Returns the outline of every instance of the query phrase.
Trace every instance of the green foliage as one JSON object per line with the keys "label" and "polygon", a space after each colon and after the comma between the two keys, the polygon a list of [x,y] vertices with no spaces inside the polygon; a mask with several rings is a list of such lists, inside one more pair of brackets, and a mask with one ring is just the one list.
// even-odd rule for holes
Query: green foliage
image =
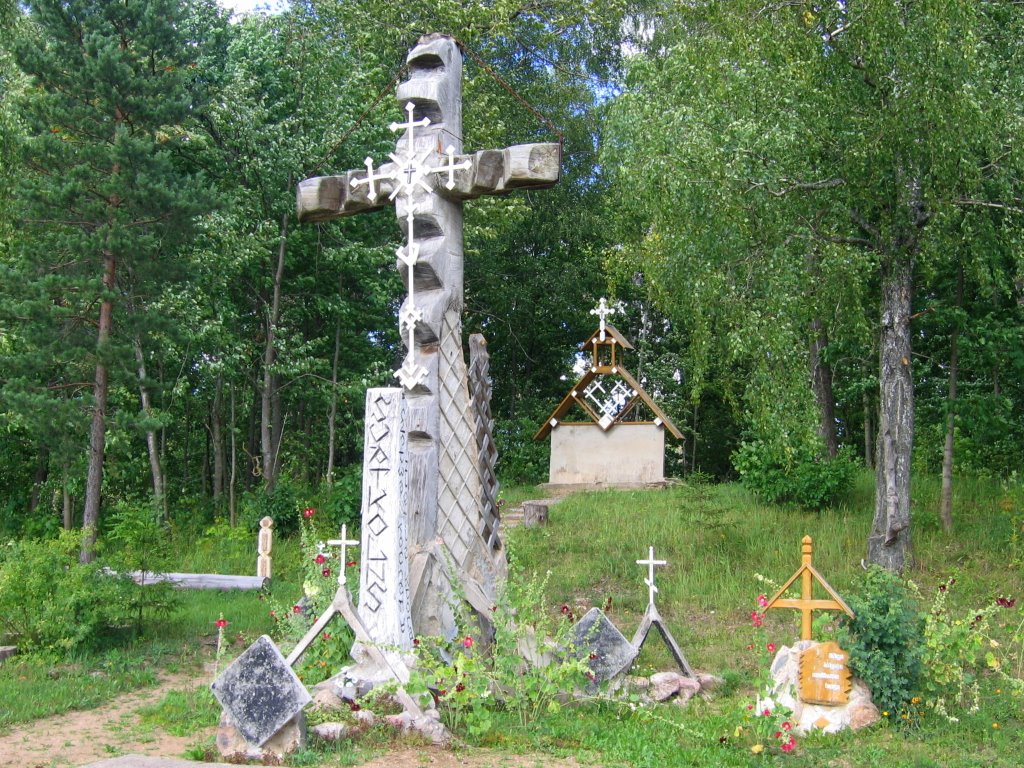
{"label": "green foliage", "polygon": [[[358,583],[358,562],[354,560],[344,563],[339,562],[340,550],[335,547],[325,547],[324,542],[338,533],[331,520],[312,507],[304,507],[300,514],[301,524],[300,534],[301,548],[298,576],[301,581],[301,593],[288,602],[276,600],[272,603],[271,615],[275,623],[275,632],[279,639],[292,643],[298,642],[307,632],[332,601],[338,587],[339,570],[345,568],[347,572],[347,589]],[[329,677],[347,663],[354,638],[352,630],[339,614],[305,652],[297,667],[297,673],[306,685],[312,685]],[[347,554],[354,557],[354,550],[348,549]],[[350,529],[348,535],[355,535],[356,531]]]}
{"label": "green foliage", "polygon": [[922,664],[923,668],[922,689],[924,704],[948,719],[956,719],[956,714],[964,711],[975,712],[980,708],[981,690],[978,677],[986,662],[985,653],[999,646],[990,644],[990,622],[1002,606],[992,601],[981,609],[970,606],[964,611],[953,611],[948,604],[948,599],[957,581],[957,577],[951,577],[937,588],[934,598],[924,617]]}
{"label": "green foliage", "polygon": [[842,501],[851,488],[857,469],[855,461],[845,452],[834,458],[821,457],[818,453],[804,450],[792,451],[788,456],[776,445],[763,441],[745,441],[733,455],[733,461],[744,485],[772,503],[794,503],[806,509],[820,509]]}
{"label": "green foliage", "polygon": [[0,550],[0,631],[12,641],[27,650],[35,649],[52,651],[59,655],[100,645],[111,630],[120,627],[133,618],[137,587],[127,577],[116,577],[103,572],[99,565],[78,563],[78,556],[82,535],[76,532],[63,532],[55,539],[11,541]]}
{"label": "green foliage", "polygon": [[494,710],[499,707],[514,714],[520,726],[525,727],[560,710],[565,693],[582,688],[590,671],[585,660],[576,657],[571,638],[572,626],[569,621],[553,619],[546,595],[548,577],[542,579],[535,573],[528,578],[520,571],[509,575],[493,612],[494,636],[490,646],[481,651],[479,628],[464,607],[459,611],[460,631],[450,642],[440,638],[416,638],[417,667],[410,685],[432,693],[448,726],[456,733],[465,732],[477,740],[495,728]]}
{"label": "green foliage", "polygon": [[850,653],[849,665],[852,672],[866,683],[877,706],[884,710],[896,712],[907,706],[919,688],[922,674],[923,628],[913,596],[899,576],[876,566],[870,566],[855,592],[845,599],[855,616],[843,618],[841,645]]}

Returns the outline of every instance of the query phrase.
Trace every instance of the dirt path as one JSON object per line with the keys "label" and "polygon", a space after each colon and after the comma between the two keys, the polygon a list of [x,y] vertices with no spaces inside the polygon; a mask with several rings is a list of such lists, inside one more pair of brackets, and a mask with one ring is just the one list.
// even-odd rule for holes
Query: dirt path
{"label": "dirt path", "polygon": [[[97,708],[58,715],[24,724],[0,736],[0,768],[71,768],[125,754],[132,754],[181,758],[185,750],[215,735],[215,728],[185,737],[175,737],[158,728],[149,729],[141,725],[138,710],[161,700],[168,691],[194,689],[208,683],[209,675],[198,677],[194,674],[167,675],[156,686],[121,695],[116,700]],[[404,746],[364,763],[362,768],[562,768],[580,768],[575,760],[559,760],[544,756],[505,755],[496,751],[449,749]]]}
{"label": "dirt path", "polygon": [[157,729],[150,731],[140,728],[140,719],[136,713],[139,708],[159,701],[171,689],[185,690],[204,684],[193,673],[165,676],[157,686],[119,695],[114,701],[93,709],[62,714],[24,724],[0,736],[0,768],[63,768],[77,766],[127,753],[166,756],[179,756],[198,739],[194,736],[176,737]]}

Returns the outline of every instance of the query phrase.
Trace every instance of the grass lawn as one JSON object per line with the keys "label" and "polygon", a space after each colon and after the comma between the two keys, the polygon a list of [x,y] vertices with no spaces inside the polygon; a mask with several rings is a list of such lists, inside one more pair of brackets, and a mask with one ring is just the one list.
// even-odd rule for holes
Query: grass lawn
{"label": "grass lawn", "polygon": [[[668,564],[657,572],[657,607],[692,665],[726,678],[712,701],[694,699],[685,710],[670,704],[644,707],[597,699],[546,714],[525,726],[508,712],[495,712],[491,728],[478,735],[459,734],[471,745],[507,752],[576,757],[583,764],[606,766],[735,766],[776,763],[798,766],[1018,766],[1024,753],[1024,702],[1001,677],[979,666],[980,709],[955,712],[956,723],[937,715],[924,703],[910,711],[893,712],[878,725],[860,733],[805,737],[791,754],[752,754],[748,731],[736,735],[755,692],[753,683],[765,663],[763,655],[746,649],[756,638],[749,618],[758,594],[772,591],[757,575],[781,584],[799,567],[801,536],[814,538],[814,565],[841,595],[857,589],[874,500],[870,476],[863,476],[846,504],[817,514],[761,504],[738,485],[682,485],[659,491],[611,491],[575,494],[553,507],[546,527],[513,529],[506,535],[511,559],[519,572],[549,574],[546,597],[552,616],[561,621],[563,604],[577,617],[591,606],[610,606],[606,613],[629,638],[647,606],[646,569],[636,565],[651,544]],[[59,662],[39,657],[14,658],[0,666],[0,727],[72,708],[89,708],[125,689],[152,684],[161,669],[196,669],[214,655],[217,616],[230,617],[223,662],[271,627],[270,606],[291,603],[299,596],[299,549],[295,541],[276,544],[273,594],[189,592],[176,612],[133,641],[102,653]],[[906,575],[917,584],[927,603],[949,576],[957,576],[946,607],[966,620],[1000,595],[1021,597],[1014,607],[994,614],[991,635],[1006,671],[1022,676],[1021,622],[1024,615],[1024,544],[1020,540],[1024,510],[1020,493],[991,482],[959,480],[954,508],[956,532],[947,537],[937,524],[938,483],[929,478],[915,479],[914,526],[915,567]],[[208,749],[201,730],[215,723],[218,711],[203,694],[190,698],[174,691],[145,713],[144,722],[196,732],[196,757]],[[224,572],[251,572],[255,558],[251,541],[198,542],[183,554],[182,571],[197,570],[192,562],[218,562]],[[295,757],[293,765],[350,765],[366,757],[366,743],[311,750]],[[799,637],[799,618],[795,611],[770,612],[759,635],[782,645]],[[638,663],[639,672],[673,668],[668,652],[653,633]],[[503,495],[512,500],[543,497],[537,488],[511,488]],[[387,749],[388,735],[372,735],[370,749]]]}

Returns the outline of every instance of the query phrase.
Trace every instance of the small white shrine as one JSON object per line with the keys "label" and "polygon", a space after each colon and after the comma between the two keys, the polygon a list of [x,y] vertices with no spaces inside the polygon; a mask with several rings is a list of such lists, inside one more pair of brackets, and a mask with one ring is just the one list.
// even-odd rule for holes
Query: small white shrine
{"label": "small white shrine", "polygon": [[632,349],[632,345],[606,318],[616,311],[602,297],[598,307],[590,312],[599,318],[599,327],[582,345],[591,352],[591,364],[533,437],[536,441],[551,435],[549,482],[554,485],[611,485],[626,486],[664,483],[665,432],[681,440],[682,434],[621,362],[621,352]]}

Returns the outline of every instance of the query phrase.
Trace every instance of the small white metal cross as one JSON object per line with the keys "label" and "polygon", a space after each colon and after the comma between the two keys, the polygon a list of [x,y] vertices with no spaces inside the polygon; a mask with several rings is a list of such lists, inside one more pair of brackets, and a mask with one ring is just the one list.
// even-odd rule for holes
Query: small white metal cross
{"label": "small white metal cross", "polygon": [[447,158],[447,164],[436,168],[426,168],[424,172],[435,173],[448,172],[448,179],[444,186],[450,190],[455,187],[454,174],[455,170],[468,170],[472,168],[472,161],[468,158],[456,164],[454,160],[455,151],[453,146],[449,145],[445,150],[445,154]]}
{"label": "small white metal cross", "polygon": [[598,307],[590,311],[590,313],[599,317],[600,323],[600,341],[605,341],[606,335],[606,317],[616,313],[616,308],[608,306],[605,296],[600,298]]}
{"label": "small white metal cross", "polygon": [[408,129],[407,139],[408,145],[407,155],[411,158],[414,154],[414,127],[425,127],[429,126],[431,122],[429,117],[425,117],[418,121],[413,120],[415,108],[414,103],[410,101],[405,104],[405,109],[408,114],[408,121],[404,124],[393,122],[388,126],[393,133],[404,129]]}
{"label": "small white metal cross", "polygon": [[359,546],[360,542],[356,540],[347,539],[347,525],[343,524],[341,530],[340,539],[333,539],[326,542],[326,546],[337,546],[341,548],[340,553],[340,563],[338,569],[338,581],[339,587],[345,584],[346,555],[346,547],[351,546]]}
{"label": "small white metal cross", "polygon": [[644,565],[648,566],[648,577],[644,580],[649,589],[649,605],[654,606],[654,595],[659,591],[655,585],[655,566],[660,566],[667,565],[667,561],[661,560],[656,560],[654,556],[654,546],[649,546],[649,556],[647,560],[636,560],[637,565]]}

